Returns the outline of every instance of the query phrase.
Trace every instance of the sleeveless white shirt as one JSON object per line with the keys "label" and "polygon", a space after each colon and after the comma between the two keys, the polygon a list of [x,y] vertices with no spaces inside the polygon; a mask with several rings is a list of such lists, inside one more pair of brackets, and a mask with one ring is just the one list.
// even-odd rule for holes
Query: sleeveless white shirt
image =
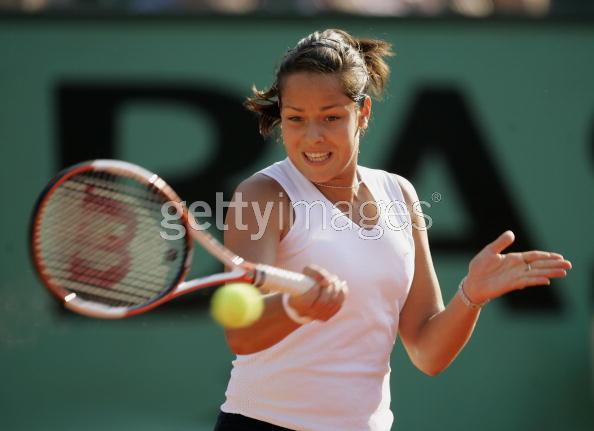
{"label": "sleeveless white shirt", "polygon": [[390,404],[390,355],[397,337],[399,314],[408,295],[414,272],[414,246],[410,216],[406,211],[402,192],[395,176],[380,170],[358,167],[359,175],[380,206],[379,222],[372,230],[361,229],[334,206],[287,158],[259,172],[279,182],[294,206],[295,216],[293,225],[280,243],[276,263],[279,267],[301,272],[306,265],[315,264],[326,269],[348,283],[349,294],[340,311],[327,322],[316,321],[302,326],[268,349],[250,355],[238,355],[234,361],[225,401],[220,410],[239,414],[295,430],[322,431],[390,431],[393,420]]}

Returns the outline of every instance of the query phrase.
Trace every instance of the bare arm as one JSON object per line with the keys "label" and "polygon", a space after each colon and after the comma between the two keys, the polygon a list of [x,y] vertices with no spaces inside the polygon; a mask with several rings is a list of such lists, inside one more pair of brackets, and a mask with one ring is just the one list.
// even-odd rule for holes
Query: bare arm
{"label": "bare arm", "polygon": [[[226,218],[227,229],[224,236],[225,246],[239,255],[253,262],[275,265],[279,242],[290,228],[291,205],[281,186],[275,181],[263,175],[256,175],[243,182],[237,189],[233,200],[234,204],[229,207]],[[225,333],[230,349],[237,354],[250,354],[267,348],[277,343],[301,326],[288,317],[284,310],[281,294],[273,294],[265,296],[265,307],[262,317],[249,327],[237,329],[227,329]],[[308,267],[303,271],[317,280],[318,284],[309,292],[299,297],[291,298],[291,304],[300,315],[324,321],[332,317],[340,309],[346,290],[336,283],[334,277],[319,268]],[[240,199],[249,206],[241,209],[237,204]]]}
{"label": "bare arm", "polygon": [[[428,238],[423,216],[417,212],[412,211],[414,241],[415,245],[415,273],[410,294],[400,316],[400,335],[409,356],[417,368],[429,375],[435,375],[449,366],[470,339],[481,310],[468,307],[457,292],[445,308],[430,253]],[[469,270],[464,289],[470,300],[476,304],[498,297],[510,291],[534,285],[550,284],[549,278],[565,276],[571,264],[559,254],[539,251],[519,253],[501,254],[514,240],[513,233],[507,231],[473,258],[469,266]],[[410,182],[400,178],[400,183],[409,207],[419,200]],[[531,262],[532,270],[527,272],[527,262]]]}

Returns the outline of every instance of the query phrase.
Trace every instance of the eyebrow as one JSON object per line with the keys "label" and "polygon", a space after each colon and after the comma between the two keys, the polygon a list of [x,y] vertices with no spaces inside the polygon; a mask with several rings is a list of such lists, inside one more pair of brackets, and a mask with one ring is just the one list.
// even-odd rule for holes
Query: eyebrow
{"label": "eyebrow", "polygon": [[[321,111],[323,111],[338,107],[344,107],[344,105],[339,103],[329,105],[321,107]],[[287,108],[300,112],[304,112],[304,110],[299,108],[288,105],[282,105],[286,108]]]}

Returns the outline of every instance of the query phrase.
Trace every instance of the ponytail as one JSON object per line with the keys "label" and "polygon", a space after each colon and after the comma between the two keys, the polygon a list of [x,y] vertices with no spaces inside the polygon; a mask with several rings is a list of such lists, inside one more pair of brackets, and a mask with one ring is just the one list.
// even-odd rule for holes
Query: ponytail
{"label": "ponytail", "polygon": [[382,97],[386,85],[390,74],[390,68],[384,58],[395,55],[391,49],[391,44],[385,41],[377,39],[369,39],[364,38],[356,40],[360,51],[366,64],[369,80],[367,92],[370,93],[378,98]]}

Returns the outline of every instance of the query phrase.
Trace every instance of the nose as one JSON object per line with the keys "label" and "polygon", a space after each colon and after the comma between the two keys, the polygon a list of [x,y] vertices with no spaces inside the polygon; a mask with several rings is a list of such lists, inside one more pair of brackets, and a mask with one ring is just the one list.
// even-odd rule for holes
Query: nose
{"label": "nose", "polygon": [[323,135],[323,131],[321,127],[316,123],[312,121],[308,125],[306,131],[306,138],[309,143],[320,143],[324,140]]}

